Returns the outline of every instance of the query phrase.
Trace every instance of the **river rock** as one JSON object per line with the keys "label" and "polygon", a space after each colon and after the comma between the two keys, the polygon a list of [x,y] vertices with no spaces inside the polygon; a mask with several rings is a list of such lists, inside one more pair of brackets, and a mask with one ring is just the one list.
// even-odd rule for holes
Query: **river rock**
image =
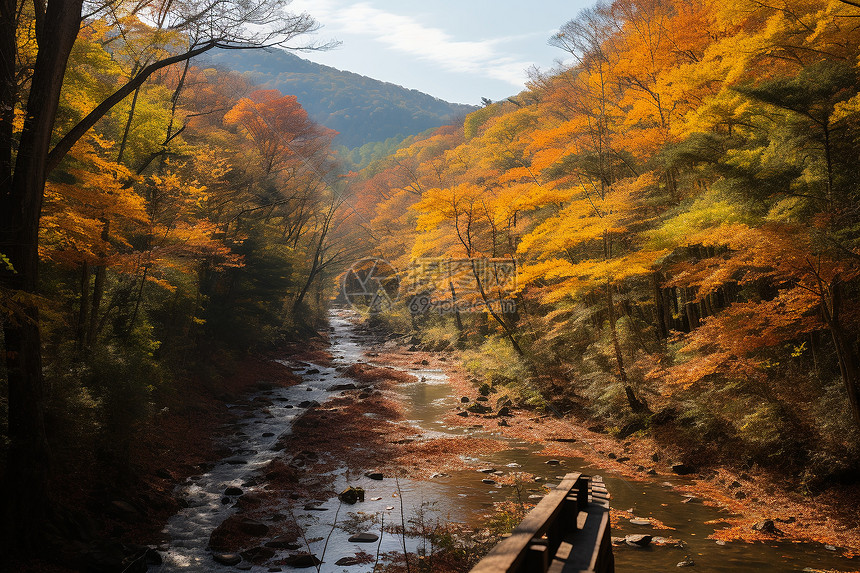
{"label": "river rock", "polygon": [[649,545],[652,539],[652,535],[642,534],[633,534],[625,536],[625,544],[636,547],[645,547]]}
{"label": "river rock", "polygon": [[337,384],[330,387],[329,391],[337,391],[352,390],[358,387],[353,383],[340,383],[342,384]]}
{"label": "river rock", "polygon": [[238,487],[232,486],[230,487],[229,487],[224,491],[224,495],[231,496],[240,496],[244,493],[242,489]]}
{"label": "river rock", "polygon": [[241,552],[240,554],[245,560],[257,563],[270,559],[275,556],[276,553],[273,549],[264,547],[254,547]]}
{"label": "river rock", "polygon": [[335,565],[340,566],[348,566],[359,565],[363,563],[361,559],[356,556],[352,556],[350,557],[343,557],[339,559],[335,562]]}
{"label": "river rock", "polygon": [[651,521],[647,519],[639,518],[634,518],[629,520],[629,523],[633,525],[645,526],[649,526],[651,525]]}
{"label": "river rock", "polygon": [[237,498],[237,506],[244,508],[251,508],[260,506],[262,504],[263,500],[259,495],[251,493],[246,493]]}
{"label": "river rock", "polygon": [[324,507],[322,507],[316,504],[307,504],[302,508],[306,511],[328,511],[328,509]]}
{"label": "river rock", "polygon": [[369,472],[365,473],[365,477],[366,477],[373,480],[383,480],[384,476],[383,476],[382,472],[376,471],[371,471],[373,472]]}
{"label": "river rock", "polygon": [[551,459],[544,462],[548,465],[558,465],[560,464],[560,460],[555,459]]}
{"label": "river rock", "polygon": [[296,539],[288,536],[278,536],[269,541],[264,544],[265,547],[275,549],[280,549],[295,550],[301,548],[300,544],[296,543]]}
{"label": "river rock", "polygon": [[231,465],[244,465],[248,463],[246,459],[239,457],[232,457],[224,460],[224,463]]}
{"label": "river rock", "polygon": [[258,520],[234,514],[230,516],[215,529],[210,536],[209,542],[209,546],[216,551],[224,551],[235,546],[235,540],[249,537],[253,538],[262,537],[268,534],[269,530],[269,526]]}
{"label": "river rock", "polygon": [[477,470],[479,473],[483,473],[488,474],[495,472],[495,468],[491,467],[484,467],[486,468],[481,468]]}
{"label": "river rock", "polygon": [[320,370],[316,368],[310,368],[312,369],[308,369],[304,374],[319,374],[320,372]]}
{"label": "river rock", "polygon": [[221,564],[231,566],[239,564],[243,558],[239,554],[227,553],[214,553],[212,556],[215,561]]}
{"label": "river rock", "polygon": [[371,543],[375,542],[380,538],[375,534],[367,532],[362,532],[349,537],[348,541],[354,543]]}
{"label": "river rock", "polygon": [[308,553],[297,553],[290,555],[283,560],[283,564],[298,568],[306,568],[315,567],[322,563],[314,554]]}
{"label": "river rock", "polygon": [[771,535],[783,535],[784,533],[776,527],[773,520],[767,519],[769,520],[764,520],[757,523],[752,526],[752,529],[759,532]]}
{"label": "river rock", "polygon": [[689,497],[685,497],[682,501],[682,503],[701,503],[701,499],[697,497],[693,496],[687,496]]}
{"label": "river rock", "polygon": [[477,402],[475,402],[466,408],[467,411],[478,414],[485,414],[491,412],[492,410],[490,407]]}
{"label": "river rock", "polygon": [[680,567],[688,567],[695,566],[695,563],[693,559],[688,556],[682,561],[680,562],[675,566]]}
{"label": "river rock", "polygon": [[664,547],[671,547],[684,548],[687,546],[685,542],[676,538],[656,536],[652,538],[651,544],[654,545]]}
{"label": "river rock", "polygon": [[341,492],[337,497],[343,502],[352,505],[359,501],[363,502],[365,498],[365,492],[363,488],[350,486]]}
{"label": "river rock", "polygon": [[693,469],[689,466],[683,463],[676,463],[671,465],[672,472],[678,475],[687,475],[693,473]]}
{"label": "river rock", "polygon": [[495,485],[496,483],[496,481],[492,479],[486,478],[484,479],[482,479],[482,483],[489,485]]}
{"label": "river rock", "polygon": [[265,432],[260,435],[263,437],[274,437],[275,434],[272,432]]}

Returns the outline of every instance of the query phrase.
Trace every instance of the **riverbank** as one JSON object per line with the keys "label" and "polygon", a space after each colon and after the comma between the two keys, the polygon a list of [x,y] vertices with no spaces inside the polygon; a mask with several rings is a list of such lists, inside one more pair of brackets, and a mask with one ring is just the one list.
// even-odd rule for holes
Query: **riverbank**
{"label": "riverbank", "polygon": [[[713,534],[712,539],[721,542],[804,542],[817,543],[849,559],[860,555],[860,485],[834,485],[816,494],[801,491],[791,478],[760,468],[743,468],[699,462],[694,466],[680,462],[689,457],[669,426],[649,435],[640,434],[621,439],[614,437],[595,419],[568,413],[561,418],[532,409],[511,407],[510,415],[499,418],[496,413],[471,413],[462,408],[449,414],[445,423],[467,427],[478,421],[497,425],[497,431],[513,438],[542,445],[541,455],[583,458],[629,480],[646,481],[673,479],[671,486],[688,499],[721,508],[733,514],[724,527]],[[463,397],[464,406],[480,399],[479,384],[461,367],[454,354],[424,351],[414,345],[403,343],[394,348],[389,344],[377,344],[372,353],[378,362],[407,367],[418,364],[445,370],[455,391]],[[614,521],[631,517],[619,508],[613,508]],[[766,524],[771,520],[775,529]]]}
{"label": "riverbank", "polygon": [[[235,404],[254,407],[247,399],[250,393],[269,386],[288,387],[300,381],[289,369],[268,355],[249,356],[220,365],[232,374],[215,377],[177,379],[168,392],[158,396],[156,414],[134,429],[129,449],[120,457],[96,458],[88,441],[64,445],[54,472],[52,490],[57,501],[54,515],[47,529],[45,551],[1,564],[0,570],[21,573],[65,573],[73,571],[121,571],[136,561],[141,566],[158,563],[159,557],[149,547],[165,547],[164,523],[182,506],[175,493],[176,485],[207,469],[225,453],[220,442],[241,413],[227,405]],[[324,352],[324,341],[320,340],[308,348],[292,348],[292,354],[317,357]],[[213,370],[219,371],[218,364],[211,364]]]}

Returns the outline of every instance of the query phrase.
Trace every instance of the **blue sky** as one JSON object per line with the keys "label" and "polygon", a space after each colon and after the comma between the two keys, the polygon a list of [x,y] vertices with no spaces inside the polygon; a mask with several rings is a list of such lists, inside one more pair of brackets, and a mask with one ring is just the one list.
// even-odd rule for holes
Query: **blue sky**
{"label": "blue sky", "polygon": [[565,53],[547,44],[547,39],[563,24],[577,15],[580,10],[594,4],[593,0],[474,1],[460,0],[426,0],[422,2],[387,0],[292,0],[290,11],[309,13],[324,26],[315,38],[320,41],[339,40],[342,44],[329,52],[310,52],[297,54],[316,62],[418,90],[451,102],[479,104],[483,96],[495,101],[519,93],[527,80],[526,70],[532,66],[547,70]]}

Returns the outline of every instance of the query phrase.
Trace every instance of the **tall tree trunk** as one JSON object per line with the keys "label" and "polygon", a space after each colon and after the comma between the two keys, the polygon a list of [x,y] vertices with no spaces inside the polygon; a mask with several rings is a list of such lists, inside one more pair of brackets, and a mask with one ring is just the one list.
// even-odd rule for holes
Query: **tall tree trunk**
{"label": "tall tree trunk", "polygon": [[[79,31],[82,0],[50,0],[44,14],[38,14],[37,40],[39,45],[11,183],[0,188],[0,249],[11,261],[15,271],[0,270],[0,283],[7,288],[35,296],[38,288],[38,233],[47,169],[48,154],[64,75],[70,51]],[[5,349],[8,383],[8,433],[10,444],[6,466],[6,482],[3,486],[5,505],[4,525],[10,546],[22,551],[37,546],[43,537],[43,525],[50,507],[48,486],[50,458],[44,421],[45,403],[38,310],[34,302],[25,299],[25,317],[17,322],[4,324]],[[8,0],[3,0],[2,20],[3,24],[0,61],[9,64],[7,18]],[[9,85],[0,86],[0,93],[7,93]],[[2,71],[4,84],[10,80]]]}
{"label": "tall tree trunk", "polygon": [[607,281],[605,289],[607,310],[610,326],[610,331],[618,372],[619,380],[624,388],[626,397],[631,410],[636,413],[646,411],[647,407],[641,400],[637,398],[633,389],[629,383],[624,365],[624,361],[620,344],[617,332],[613,293],[611,282]]}
{"label": "tall tree trunk", "polygon": [[457,300],[455,287],[452,280],[449,280],[449,288],[451,293],[452,307],[455,318],[455,323],[457,330],[457,347],[462,348],[465,342],[465,336],[463,323]]}
{"label": "tall tree trunk", "polygon": [[493,309],[485,290],[483,283],[480,277],[480,273],[476,265],[476,261],[472,258],[471,263],[472,269],[480,295],[488,312],[492,317],[504,330],[505,334],[518,356],[524,356],[524,352],[515,338],[513,328]]}
{"label": "tall tree trunk", "polygon": [[90,285],[90,271],[88,262],[84,261],[81,267],[80,290],[81,292],[80,297],[79,312],[76,331],[76,338],[77,352],[81,353],[86,344],[87,327],[88,325]]}
{"label": "tall tree trunk", "polygon": [[858,379],[858,357],[852,338],[842,326],[840,318],[842,291],[841,281],[837,275],[826,288],[822,288],[822,297],[821,306],[824,319],[830,331],[834,344],[841,376],[845,387],[850,407],[855,424],[860,428],[860,379]]}
{"label": "tall tree trunk", "polygon": [[655,301],[655,319],[656,331],[658,343],[668,338],[670,329],[670,324],[667,319],[671,317],[671,314],[667,312],[667,304],[665,303],[663,291],[661,287],[661,276],[659,272],[655,272],[652,276],[654,297]]}
{"label": "tall tree trunk", "polygon": [[[100,307],[104,292],[106,273],[106,265],[103,259],[100,264],[95,267],[95,277],[92,296],[92,307],[90,313],[90,320],[87,332],[86,345],[88,346],[94,343],[97,337],[97,329],[99,322],[99,317]],[[107,219],[102,219],[103,224],[101,236],[102,241],[108,242],[109,236],[110,221]],[[104,258],[107,254],[103,251],[100,255]]]}

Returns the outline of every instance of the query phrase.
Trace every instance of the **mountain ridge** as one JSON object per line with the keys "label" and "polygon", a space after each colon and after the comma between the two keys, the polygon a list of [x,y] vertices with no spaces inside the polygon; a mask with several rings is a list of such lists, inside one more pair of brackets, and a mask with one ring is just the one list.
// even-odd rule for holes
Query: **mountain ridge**
{"label": "mountain ridge", "polygon": [[295,95],[313,120],[339,133],[334,144],[354,148],[366,144],[415,134],[450,123],[459,116],[463,116],[479,107],[448,102],[417,90],[313,62],[279,49],[236,51],[227,50],[208,55],[201,64],[225,67],[241,73],[260,87],[275,88],[287,95]]}

